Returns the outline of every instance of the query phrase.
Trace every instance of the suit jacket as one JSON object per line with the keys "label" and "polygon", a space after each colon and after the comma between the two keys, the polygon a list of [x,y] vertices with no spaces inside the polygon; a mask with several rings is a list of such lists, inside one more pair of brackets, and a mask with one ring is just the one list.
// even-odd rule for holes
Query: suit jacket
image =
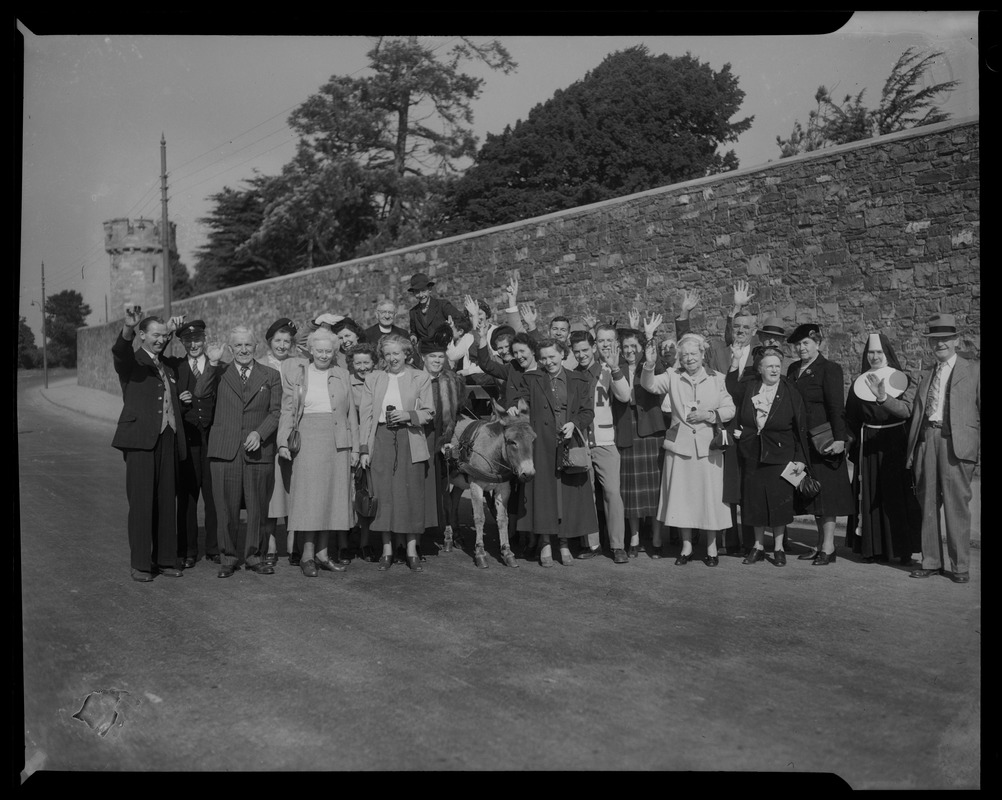
{"label": "suit jacket", "polygon": [[[435,411],[430,374],[406,365],[399,379],[399,387],[401,395],[401,409],[410,413],[410,421],[406,427],[413,464],[430,458],[423,426],[433,420]],[[360,453],[372,454],[378,422],[389,381],[388,373],[381,371],[375,371],[366,376],[360,419]]]}
{"label": "suit jacket", "polygon": [[784,465],[792,461],[807,463],[806,425],[807,413],[803,398],[793,383],[786,378],[781,377],[775,398],[763,428],[759,433],[756,422],[756,413],[752,399],[762,385],[762,380],[741,382],[735,415],[729,428],[732,432],[739,431],[737,450],[747,462],[765,464]]}
{"label": "suit jacket", "polygon": [[182,405],[179,399],[175,373],[168,363],[162,365],[169,382],[166,388],[152,357],[143,349],[134,350],[134,341],[125,340],[120,332],[112,350],[114,367],[122,388],[124,404],[111,446],[121,450],[153,450],[160,435],[163,419],[162,415],[165,389],[170,392],[177,428],[176,445],[179,458],[183,460],[188,456],[186,438],[182,433]]}
{"label": "suit jacket", "polygon": [[[529,405],[533,428],[537,430],[537,436],[545,435],[543,429],[555,425],[549,377],[541,368],[522,373],[515,389],[515,400],[522,399]],[[587,442],[588,430],[594,420],[594,394],[592,390],[590,376],[584,372],[565,370],[567,392],[566,420],[573,423],[582,432]],[[559,431],[556,435],[559,442]]]}
{"label": "suit jacket", "polygon": [[[351,376],[345,369],[332,365],[327,371],[327,387],[331,403],[335,446],[339,449],[350,449],[354,453],[358,453],[360,444],[358,418],[351,383]],[[276,443],[277,447],[287,446],[290,433],[302,418],[306,394],[309,384],[309,362],[305,359],[294,357],[282,361],[281,372],[282,395],[281,410]]]}
{"label": "suit jacket", "polygon": [[166,357],[161,360],[171,365],[177,378],[177,389],[179,394],[188,391],[192,394],[192,402],[182,405],[184,426],[189,437],[196,436],[210,428],[214,414],[216,381],[213,372],[225,369],[225,364],[213,366],[205,358],[205,369],[196,380],[192,372],[189,359],[186,355],[179,357]]}
{"label": "suit jacket", "polygon": [[[242,453],[245,462],[273,464],[275,459],[275,437],[280,415],[282,394],[280,377],[277,371],[258,362],[254,364],[245,387],[241,381],[235,360],[216,373],[216,401],[211,435],[207,454],[210,459],[233,460]],[[244,451],[243,444],[251,431],[257,431],[261,438],[261,446],[253,452]]]}
{"label": "suit jacket", "polygon": [[642,386],[650,391],[667,395],[671,405],[672,425],[666,432],[664,446],[666,450],[688,456],[705,457],[709,454],[709,447],[714,435],[714,426],[712,422],[687,423],[685,420],[694,398],[698,403],[700,410],[717,412],[717,422],[726,424],[734,417],[735,405],[725,385],[724,375],[717,372],[705,374],[703,378],[694,383],[683,373],[674,370],[658,375],[652,370],[643,369],[641,375]]}
{"label": "suit jacket", "polygon": [[[949,437],[955,455],[959,460],[978,463],[980,456],[980,364],[971,362],[958,355],[948,384],[944,401],[943,435]],[[907,453],[907,466],[911,468],[922,427],[927,416],[926,403],[935,367],[922,373],[919,383],[910,424]]]}
{"label": "suit jacket", "polygon": [[426,312],[422,311],[418,304],[411,308],[409,313],[410,327],[410,334],[417,337],[418,342],[428,340],[442,324],[446,324],[449,316],[455,321],[466,316],[465,312],[457,309],[448,301],[432,297]]}

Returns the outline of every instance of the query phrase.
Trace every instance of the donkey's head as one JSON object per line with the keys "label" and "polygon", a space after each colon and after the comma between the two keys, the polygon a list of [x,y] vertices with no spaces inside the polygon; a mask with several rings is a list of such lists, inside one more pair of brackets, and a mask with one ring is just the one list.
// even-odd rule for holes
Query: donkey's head
{"label": "donkey's head", "polygon": [[533,479],[535,472],[533,460],[533,445],[536,435],[531,426],[527,415],[522,414],[517,417],[506,417],[502,419],[504,441],[503,446],[505,459],[520,482],[526,482]]}

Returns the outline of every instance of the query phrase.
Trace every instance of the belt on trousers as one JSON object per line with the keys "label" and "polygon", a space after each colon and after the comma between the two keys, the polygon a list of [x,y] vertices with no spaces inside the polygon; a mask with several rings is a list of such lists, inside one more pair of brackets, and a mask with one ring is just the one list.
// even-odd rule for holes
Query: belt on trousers
{"label": "belt on trousers", "polygon": [[905,424],[905,420],[900,420],[896,422],[883,424],[877,424],[863,423],[863,428],[870,429],[885,429],[903,426]]}

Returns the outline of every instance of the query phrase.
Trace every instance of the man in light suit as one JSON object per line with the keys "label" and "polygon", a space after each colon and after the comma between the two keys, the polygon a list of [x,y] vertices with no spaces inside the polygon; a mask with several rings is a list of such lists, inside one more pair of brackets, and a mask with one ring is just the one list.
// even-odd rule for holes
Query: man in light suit
{"label": "man in light suit", "polygon": [[[174,321],[169,326],[159,317],[141,318],[141,307],[133,306],[126,309],[124,325],[112,349],[115,370],[122,386],[124,404],[111,446],[122,451],[126,464],[126,482],[129,505],[128,532],[131,555],[132,578],[139,582],[151,582],[156,574],[179,578],[183,573],[177,567],[177,546],[175,482],[178,460],[187,457],[186,441],[181,426],[180,402],[174,371],[160,359],[169,340]],[[134,351],[133,343],[137,328],[141,347]]]}
{"label": "man in light suit", "polygon": [[[221,558],[218,578],[231,577],[242,561],[247,569],[262,574],[274,574],[274,567],[261,561],[262,522],[267,516],[268,504],[274,485],[275,439],[280,415],[282,392],[280,375],[276,370],[255,361],[255,338],[248,328],[240,326],[231,330],[229,342],[234,358],[230,365],[217,373],[216,404],[208,450],[214,502],[217,511]],[[247,509],[246,531],[241,537],[240,516],[241,500]]]}
{"label": "man in light suit", "polygon": [[971,517],[969,505],[972,496],[971,485],[974,469],[979,460],[980,436],[980,366],[956,354],[959,339],[954,315],[937,313],[928,322],[928,341],[936,359],[935,368],[923,372],[917,391],[909,432],[907,464],[913,471],[919,502],[922,508],[922,567],[913,571],[909,577],[924,578],[944,573],[940,525],[940,508],[944,510],[947,550],[950,564],[949,577],[956,583],[968,583]]}

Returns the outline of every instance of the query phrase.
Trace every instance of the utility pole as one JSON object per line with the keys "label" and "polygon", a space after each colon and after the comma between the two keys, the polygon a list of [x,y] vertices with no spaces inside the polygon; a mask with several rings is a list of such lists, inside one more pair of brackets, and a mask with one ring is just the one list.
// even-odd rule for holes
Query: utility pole
{"label": "utility pole", "polygon": [[162,245],[162,270],[163,292],[163,318],[168,321],[171,316],[171,287],[172,277],[170,267],[170,241],[167,202],[167,178],[166,155],[166,143],[164,134],[162,132],[161,147],[161,178],[162,212],[161,237]]}
{"label": "utility pole", "polygon": [[44,262],[41,262],[41,280],[42,302],[41,310],[42,312],[42,340],[43,362],[43,374],[44,388],[48,390],[47,357],[47,351],[46,346],[47,332],[45,307],[46,303],[45,290]]}

